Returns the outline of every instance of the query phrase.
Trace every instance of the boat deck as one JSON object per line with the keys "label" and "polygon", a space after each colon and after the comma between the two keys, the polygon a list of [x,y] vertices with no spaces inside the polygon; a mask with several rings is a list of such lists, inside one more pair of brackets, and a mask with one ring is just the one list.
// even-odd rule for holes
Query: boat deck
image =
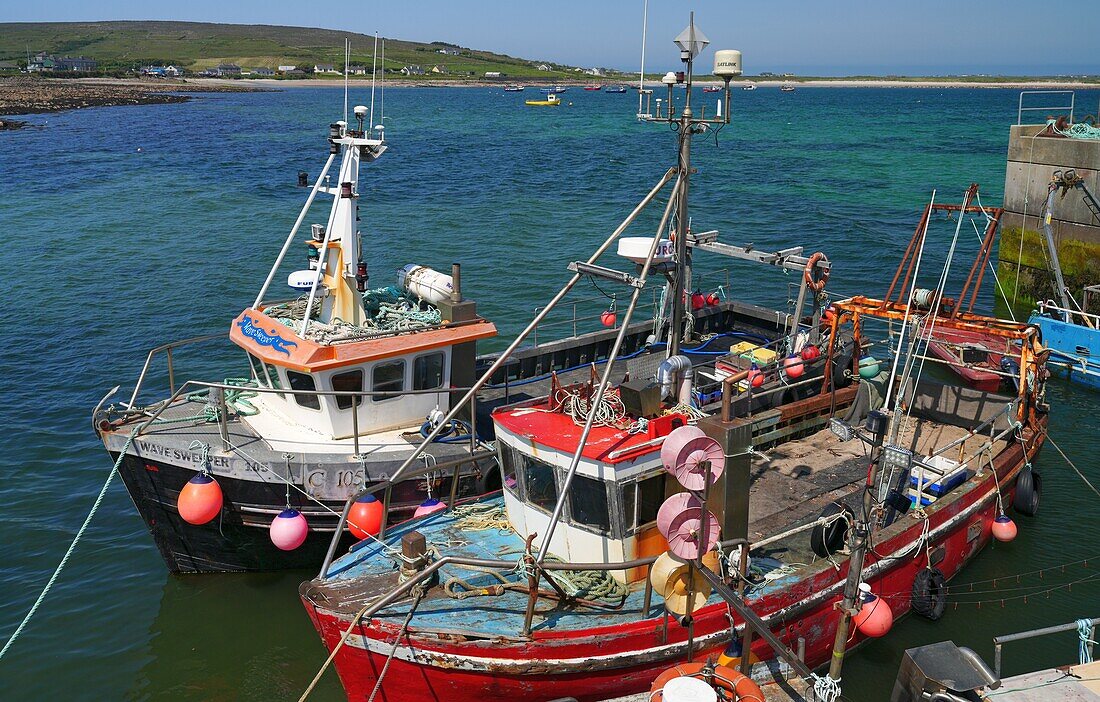
{"label": "boat deck", "polygon": [[[836,500],[854,507],[867,477],[863,445],[857,440],[842,443],[825,429],[808,437],[775,447],[755,465],[751,495],[750,532],[755,540],[813,522],[825,505]],[[448,566],[441,570],[441,583],[453,593],[450,597],[437,587],[420,603],[412,629],[458,632],[466,636],[490,638],[519,637],[527,603],[526,580],[516,569],[497,574],[466,566]],[[386,533],[387,550],[398,551],[402,534],[415,530],[423,533],[432,549],[469,558],[520,562],[524,540],[509,528],[478,528],[506,523],[502,497],[494,497],[398,525]],[[333,563],[328,579],[310,583],[307,596],[324,608],[351,614],[399,584],[396,561],[377,541],[368,541]],[[533,633],[610,626],[662,615],[662,598],[654,596],[647,612],[644,608],[644,582],[633,583],[621,609],[613,610],[561,605],[552,598],[540,598],[533,623]],[[765,580],[749,591],[749,602],[781,588],[803,568],[817,560],[809,548],[808,534],[804,531],[768,545],[764,552],[753,552],[754,575]],[[920,452],[963,436],[964,430],[912,418],[901,434],[902,442]],[[409,605],[406,599],[377,614],[378,618],[403,618]],[[512,587],[497,595],[472,595],[459,599],[455,595],[500,584]],[[975,436],[962,445],[969,454],[984,439]],[[717,594],[709,602],[719,602]]]}
{"label": "boat deck", "polygon": [[1000,688],[981,697],[981,699],[1002,702],[1048,702],[1054,698],[1062,702],[1100,702],[1100,660],[1087,664],[1053,668],[1024,674],[1003,679]]}

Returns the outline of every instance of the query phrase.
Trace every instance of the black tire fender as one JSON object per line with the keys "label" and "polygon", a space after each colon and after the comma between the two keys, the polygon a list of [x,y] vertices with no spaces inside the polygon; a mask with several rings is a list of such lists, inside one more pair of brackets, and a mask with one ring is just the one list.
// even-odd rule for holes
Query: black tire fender
{"label": "black tire fender", "polygon": [[947,600],[946,577],[937,567],[922,569],[916,576],[913,583],[911,595],[911,607],[914,612],[932,621],[940,619],[945,611]]}
{"label": "black tire fender", "polygon": [[821,558],[827,558],[837,553],[844,547],[850,523],[854,522],[854,514],[851,509],[837,502],[833,502],[826,506],[822,511],[819,518],[832,517],[843,513],[847,518],[839,518],[827,524],[819,524],[813,527],[810,533],[810,546],[812,551]]}
{"label": "black tire fender", "polygon": [[1028,464],[1019,474],[1016,481],[1015,492],[1012,503],[1015,511],[1026,516],[1036,516],[1039,508],[1042,486],[1041,475]]}

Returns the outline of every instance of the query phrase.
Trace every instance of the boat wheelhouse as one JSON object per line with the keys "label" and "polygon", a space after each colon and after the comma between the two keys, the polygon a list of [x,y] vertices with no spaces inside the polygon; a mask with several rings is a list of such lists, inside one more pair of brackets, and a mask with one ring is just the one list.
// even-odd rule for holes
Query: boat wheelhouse
{"label": "boat wheelhouse", "polygon": [[[355,107],[358,129],[341,122],[331,124],[328,140],[330,154],[255,301],[232,321],[227,338],[245,358],[210,349],[209,342],[226,339],[223,333],[166,344],[150,352],[134,390],[127,401],[97,407],[94,424],[170,570],[182,572],[261,570],[315,566],[321,562],[348,496],[391,475],[420,442],[423,429],[452,408],[452,394],[473,379],[477,342],[496,336],[495,325],[477,315],[475,302],[462,298],[459,266],[448,275],[414,264],[399,270],[396,284],[370,289],[361,233],[361,163],[377,160],[387,149],[382,130],[364,127],[368,108]],[[408,516],[425,502],[483,493],[492,488],[494,457],[479,441],[473,407],[466,407],[464,419],[450,419],[445,435],[424,453],[422,460],[439,472],[393,486],[381,497],[380,509]],[[315,199],[320,194],[333,198],[326,222],[312,225],[304,244],[308,268],[291,273],[286,282],[300,297],[269,302],[267,295]],[[189,379],[178,385],[180,360],[231,363],[231,377],[223,381]],[[278,540],[274,525],[282,518],[294,519],[295,539]],[[154,381],[164,381],[170,395],[142,405]],[[210,502],[197,512],[187,507],[195,500]]]}

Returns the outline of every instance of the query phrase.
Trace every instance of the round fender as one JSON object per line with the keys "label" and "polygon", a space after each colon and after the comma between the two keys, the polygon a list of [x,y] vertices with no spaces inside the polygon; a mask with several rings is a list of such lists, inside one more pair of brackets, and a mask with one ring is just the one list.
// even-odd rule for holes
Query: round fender
{"label": "round fender", "polygon": [[913,611],[926,618],[934,621],[940,619],[944,613],[947,601],[947,592],[945,575],[937,568],[933,567],[921,570],[914,579],[911,596],[911,606]]}
{"label": "round fender", "polygon": [[486,463],[478,463],[479,475],[477,478],[475,489],[477,495],[482,495],[502,489],[502,482],[500,466],[496,460],[492,459]]}
{"label": "round fender", "polygon": [[1013,507],[1018,513],[1028,516],[1034,516],[1038,513],[1042,486],[1041,475],[1030,466],[1025,466],[1017,477],[1013,502]]}
{"label": "round fender", "polygon": [[810,546],[812,551],[820,557],[827,558],[841,550],[845,544],[849,524],[854,521],[854,515],[850,509],[843,505],[833,502],[826,506],[822,511],[819,518],[832,517],[845,513],[846,518],[839,517],[835,520],[826,524],[818,524],[810,531]]}

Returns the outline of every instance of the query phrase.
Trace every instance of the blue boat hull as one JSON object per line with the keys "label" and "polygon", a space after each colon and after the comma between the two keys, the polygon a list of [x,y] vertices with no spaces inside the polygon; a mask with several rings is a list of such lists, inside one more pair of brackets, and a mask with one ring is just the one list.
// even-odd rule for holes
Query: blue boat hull
{"label": "blue boat hull", "polygon": [[1033,314],[1028,322],[1039,327],[1044,345],[1052,351],[1047,367],[1055,375],[1100,391],[1100,331],[1083,325],[1069,323],[1043,315]]}

